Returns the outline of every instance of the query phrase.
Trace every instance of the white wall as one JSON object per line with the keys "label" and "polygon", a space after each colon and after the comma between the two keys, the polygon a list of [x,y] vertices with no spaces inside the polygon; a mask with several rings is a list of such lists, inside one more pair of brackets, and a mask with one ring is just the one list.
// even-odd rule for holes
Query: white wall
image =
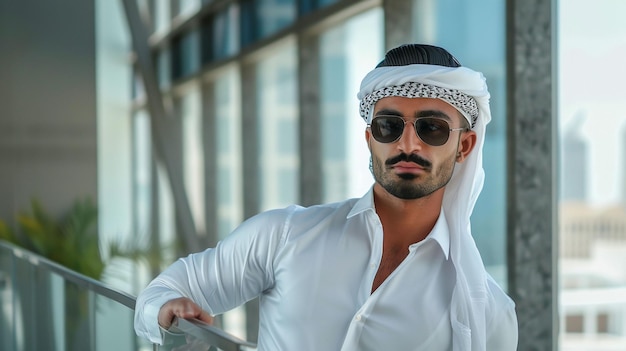
{"label": "white wall", "polygon": [[0,0],[0,219],[11,221],[18,211],[29,208],[31,199],[38,198],[44,207],[54,215],[65,212],[76,199],[88,196],[96,200],[97,192],[96,161],[96,116],[94,34],[94,3],[90,1],[73,0],[60,2]]}

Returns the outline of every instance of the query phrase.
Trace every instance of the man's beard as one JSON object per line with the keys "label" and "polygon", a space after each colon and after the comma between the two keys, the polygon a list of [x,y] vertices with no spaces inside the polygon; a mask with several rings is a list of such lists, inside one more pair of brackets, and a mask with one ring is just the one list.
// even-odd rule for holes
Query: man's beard
{"label": "man's beard", "polygon": [[[409,155],[403,153],[395,157],[389,159],[384,163],[379,159],[372,155],[373,161],[373,174],[376,181],[390,194],[398,198],[408,200],[421,198],[429,195],[446,185],[451,178],[456,160],[455,154],[443,162],[434,170],[431,162],[417,155],[413,154]],[[422,166],[426,174],[422,175],[418,175],[409,173],[394,174],[393,170],[386,168],[401,161],[412,162]],[[422,180],[414,181],[418,177],[424,178]],[[395,179],[396,176],[401,179]]]}

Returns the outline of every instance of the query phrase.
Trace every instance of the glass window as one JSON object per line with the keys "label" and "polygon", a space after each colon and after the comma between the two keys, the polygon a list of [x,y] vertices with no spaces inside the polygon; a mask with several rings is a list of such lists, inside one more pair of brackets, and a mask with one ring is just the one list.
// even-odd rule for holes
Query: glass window
{"label": "glass window", "polygon": [[584,330],[584,316],[580,314],[574,314],[566,316],[565,325],[566,334],[567,333],[582,333]]}
{"label": "glass window", "polygon": [[[96,84],[92,89],[96,89],[97,127],[97,184],[98,228],[99,238],[103,245],[113,240],[124,240],[133,233],[135,223],[133,194],[135,145],[133,143],[133,115],[131,111],[131,94],[143,95],[141,83],[135,90],[132,83],[137,78],[133,73],[133,68],[128,61],[128,53],[132,48],[129,34],[120,26],[125,22],[123,4],[118,1],[96,1],[95,6],[95,44],[96,66],[94,71]],[[127,282],[123,282],[124,289],[128,289]],[[5,171],[5,166],[1,166],[3,176]],[[89,115],[89,120],[95,117]],[[123,288],[116,284],[116,288]]]}
{"label": "glass window", "polygon": [[145,93],[145,89],[143,83],[142,77],[141,76],[138,72],[134,72],[132,85],[131,88],[132,99],[136,99],[144,97]]}
{"label": "glass window", "polygon": [[158,230],[157,230],[161,246],[170,250],[164,252],[161,263],[166,266],[175,260],[178,254],[175,250],[176,245],[172,245],[177,241],[177,232],[175,220],[175,206],[166,168],[161,163],[157,163],[157,171],[158,211],[157,209],[158,216],[157,220]]}
{"label": "glass window", "polygon": [[329,5],[338,2],[338,0],[299,0],[299,11],[300,15],[302,15],[306,14],[315,10]]}
{"label": "glass window", "polygon": [[[626,24],[621,17],[626,11],[626,2],[613,0],[599,0],[592,6],[580,0],[558,2],[558,62],[559,162],[559,232],[560,318],[565,327],[560,329],[560,349],[564,351],[583,350],[626,350],[626,105],[624,84],[626,73],[622,61],[626,54]],[[594,26],[581,26],[580,23],[594,23]]]}
{"label": "glass window", "polygon": [[597,332],[600,333],[607,334],[610,332],[609,327],[610,322],[608,313],[604,312],[597,315],[596,326],[597,324]]}
{"label": "glass window", "polygon": [[[275,132],[278,137],[276,141],[276,151],[287,157],[293,155],[293,150],[298,150],[298,142],[297,138],[291,137],[279,137],[285,135],[289,136],[293,135],[293,131],[298,129],[297,119],[288,119],[286,118],[281,120],[281,122],[276,124]],[[296,97],[291,94],[281,94],[286,100],[291,101],[296,101]]]}
{"label": "glass window", "polygon": [[185,188],[197,231],[202,234],[206,228],[205,224],[204,177],[204,158],[203,137],[202,133],[203,127],[200,108],[200,92],[197,84],[193,84],[185,92],[178,102],[182,121],[182,141],[183,153],[182,151]]}
{"label": "glass window", "polygon": [[[154,209],[155,203],[154,184],[156,180],[154,178],[154,160],[152,150],[151,121],[148,112],[144,110],[139,110],[132,119],[132,162],[133,166],[132,187],[133,192],[132,203],[133,232],[129,234],[129,237],[122,239],[125,241],[131,238],[138,239],[131,241],[139,243],[145,247],[153,240],[159,240],[158,233],[154,227]],[[124,281],[133,285],[132,292],[136,294],[145,287],[151,277],[149,270],[138,265],[136,270],[130,274],[136,274],[137,278],[129,282],[125,278]],[[114,191],[115,196],[119,197],[118,191]],[[123,207],[118,204],[117,207]]]}
{"label": "glass window", "polygon": [[364,136],[366,124],[359,115],[357,94],[361,80],[380,60],[384,54],[382,32],[383,34],[383,14],[381,8],[375,8],[352,18],[338,26],[323,33],[320,38],[320,68],[321,74],[320,83],[323,185],[323,202],[331,202],[362,196],[374,182],[368,167],[369,161],[369,152]]}
{"label": "glass window", "polygon": [[293,192],[298,190],[298,179],[294,177],[294,173],[293,169],[289,169],[288,167],[284,167],[273,173],[276,174],[276,179],[277,181],[275,185],[276,193],[271,195],[272,200],[276,202],[276,206],[274,207],[285,206],[291,204],[297,201],[297,193]]}
{"label": "glass window", "polygon": [[170,50],[167,48],[161,50],[157,52],[156,57],[156,64],[158,84],[161,89],[169,89],[171,82],[171,57]]}
{"label": "glass window", "polygon": [[172,39],[172,79],[176,80],[187,76],[198,71],[200,67],[199,31],[194,29],[179,35]]}
{"label": "glass window", "polygon": [[245,0],[241,2],[242,16],[242,44],[246,45],[263,38],[267,37],[292,24],[296,18],[296,4],[295,0]]}
{"label": "glass window", "polygon": [[[226,237],[241,223],[243,216],[243,201],[242,186],[241,117],[240,79],[238,69],[234,66],[229,66],[219,72],[216,78],[213,82],[214,102],[215,129],[209,137],[216,138],[216,144],[217,190],[217,235],[220,240]],[[239,307],[225,313],[222,317],[222,326],[224,330],[241,338],[246,338],[246,319],[245,308]]]}
{"label": "glass window", "polygon": [[272,51],[271,55],[264,57],[257,65],[257,92],[259,127],[260,172],[261,210],[285,206],[298,202],[299,170],[298,124],[296,55],[295,44],[291,40]]}
{"label": "glass window", "polygon": [[474,1],[470,0],[415,0],[414,5],[414,41],[442,46],[451,52],[463,65],[483,73],[487,80],[491,97],[490,103],[492,119],[487,128],[483,154],[483,166],[485,170],[485,184],[472,215],[472,232],[487,269],[497,282],[506,289],[506,172],[507,168],[506,149],[506,107],[505,0]]}
{"label": "glass window", "polygon": [[218,202],[217,206],[218,238],[223,239],[239,224],[242,218],[242,178],[241,125],[239,75],[235,68],[230,67],[214,81],[215,103],[215,129],[212,137],[216,138],[217,158],[217,182]]}
{"label": "glass window", "polygon": [[142,110],[136,114],[133,120],[133,148],[134,180],[133,184],[134,194],[134,225],[135,235],[141,238],[150,238],[152,231],[152,227],[151,223],[152,217],[152,171],[153,167],[152,160],[152,154],[151,121],[146,111]]}
{"label": "glass window", "polygon": [[175,0],[172,4],[175,10],[175,14],[179,16],[188,16],[193,14],[199,10],[201,5],[200,0]]}
{"label": "glass window", "polygon": [[225,9],[218,12],[213,16],[206,17],[202,22],[202,62],[205,63],[229,57],[237,53],[239,49],[239,29],[238,25],[239,21],[239,9],[236,4],[232,4]]}
{"label": "glass window", "polygon": [[[232,204],[233,200],[230,195],[232,195],[230,191],[219,191],[225,189],[231,189],[232,183],[230,176],[231,173],[228,166],[232,163],[229,161],[225,168],[220,166],[222,165],[218,165],[217,179],[218,185],[218,199],[217,199],[219,206],[223,206],[228,207]],[[226,234],[231,231],[229,229]],[[229,211],[226,212],[227,216]]]}

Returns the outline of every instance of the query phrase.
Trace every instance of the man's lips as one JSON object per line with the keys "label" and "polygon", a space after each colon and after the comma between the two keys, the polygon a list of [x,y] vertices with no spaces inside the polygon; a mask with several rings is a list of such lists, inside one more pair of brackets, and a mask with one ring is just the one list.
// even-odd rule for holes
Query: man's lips
{"label": "man's lips", "polygon": [[401,161],[391,166],[398,173],[420,173],[425,171],[423,167],[417,164],[412,162]]}

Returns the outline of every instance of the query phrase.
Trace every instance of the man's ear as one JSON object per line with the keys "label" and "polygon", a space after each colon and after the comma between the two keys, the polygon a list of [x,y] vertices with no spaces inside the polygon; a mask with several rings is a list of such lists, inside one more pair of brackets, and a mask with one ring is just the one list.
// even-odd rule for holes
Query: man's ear
{"label": "man's ear", "polygon": [[470,130],[465,132],[462,132],[458,146],[457,155],[457,159],[456,157],[457,162],[463,162],[469,155],[475,146],[477,141],[477,136],[475,131]]}
{"label": "man's ear", "polygon": [[371,153],[371,140],[372,136],[369,127],[366,127],[365,132],[365,137],[368,147]]}

